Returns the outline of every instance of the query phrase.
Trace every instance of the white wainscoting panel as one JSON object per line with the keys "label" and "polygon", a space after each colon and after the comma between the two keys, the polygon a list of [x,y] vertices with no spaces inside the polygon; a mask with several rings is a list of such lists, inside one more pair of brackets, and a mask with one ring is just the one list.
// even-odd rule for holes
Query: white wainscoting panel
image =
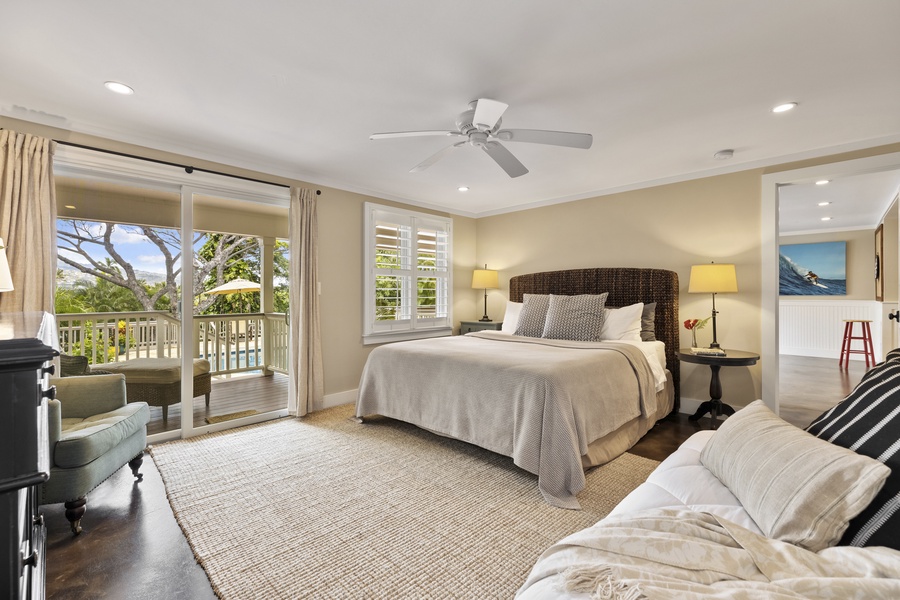
{"label": "white wainscoting panel", "polygon": [[[876,361],[884,360],[883,333],[885,325],[883,320],[882,303],[874,301],[848,300],[787,300],[782,298],[779,303],[779,350],[781,354],[839,359],[841,350],[845,323],[843,319],[867,319],[873,322],[870,324]],[[855,350],[863,350],[862,340],[853,340],[851,348]],[[862,354],[850,354],[850,360],[866,360]],[[861,336],[861,325],[855,324],[853,336]]]}

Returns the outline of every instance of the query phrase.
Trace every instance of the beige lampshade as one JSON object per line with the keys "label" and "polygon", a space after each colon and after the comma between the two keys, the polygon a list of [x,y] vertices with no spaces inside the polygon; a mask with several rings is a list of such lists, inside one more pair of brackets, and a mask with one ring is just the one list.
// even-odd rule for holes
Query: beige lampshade
{"label": "beige lampshade", "polygon": [[2,239],[0,239],[0,292],[12,291],[14,288],[6,253],[5,246]]}
{"label": "beige lampshade", "polygon": [[737,292],[735,264],[723,264],[712,263],[691,266],[691,270],[688,293],[718,293]]}
{"label": "beige lampshade", "polygon": [[498,271],[486,269],[476,269],[473,274],[472,283],[472,288],[477,289],[495,289],[499,288],[499,282]]}

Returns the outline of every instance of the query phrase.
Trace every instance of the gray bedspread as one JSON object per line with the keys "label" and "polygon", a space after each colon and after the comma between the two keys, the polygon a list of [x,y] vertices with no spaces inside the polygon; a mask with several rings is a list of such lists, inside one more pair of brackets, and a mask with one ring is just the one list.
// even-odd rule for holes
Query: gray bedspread
{"label": "gray bedspread", "polygon": [[517,337],[493,332],[480,332],[467,335],[389,344],[372,350],[362,374],[356,408],[356,416],[379,415],[394,418],[512,457],[516,465],[538,476],[539,489],[547,503],[564,508],[581,508],[575,496],[585,486],[581,457],[590,443],[635,418],[655,414],[657,399],[654,380],[646,356],[638,349],[628,344],[612,342],[576,342]]}

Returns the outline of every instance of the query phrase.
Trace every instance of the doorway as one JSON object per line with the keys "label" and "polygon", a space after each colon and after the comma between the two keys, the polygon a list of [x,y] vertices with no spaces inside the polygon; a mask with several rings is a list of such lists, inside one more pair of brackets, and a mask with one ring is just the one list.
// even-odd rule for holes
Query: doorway
{"label": "doorway", "polygon": [[[823,180],[836,180],[868,174],[900,171],[900,153],[889,154],[834,163],[764,175],[762,179],[762,297],[761,332],[763,356],[780,358],[780,335],[781,329],[780,316],[779,275],[780,193],[785,186],[811,184]],[[781,404],[780,376],[781,372],[780,360],[764,360],[762,386],[763,398],[768,406],[776,413],[780,412]],[[894,258],[893,288],[898,287],[896,277],[898,249],[896,238],[890,251]],[[872,273],[872,298],[874,303],[874,267]],[[883,327],[878,327],[876,335],[880,335]],[[876,222],[871,224],[872,231],[878,226]],[[838,368],[835,356],[834,369]],[[874,257],[874,238],[872,252]],[[893,290],[895,299],[897,290]]]}
{"label": "doorway", "polygon": [[[195,171],[191,172],[134,158],[63,146],[54,157],[58,193],[66,185],[77,190],[79,202],[68,203],[60,194],[59,218],[83,221],[82,237],[104,239],[90,223],[96,221],[104,231],[119,231],[120,240],[105,240],[123,260],[111,265],[121,272],[132,272],[137,261],[152,265],[152,252],[120,251],[136,243],[164,236],[155,253],[171,276],[158,283],[149,281],[149,266],[130,290],[139,295],[169,285],[162,297],[140,306],[92,306],[89,314],[60,328],[62,348],[78,353],[89,351],[94,363],[116,364],[139,359],[155,363],[147,368],[157,369],[161,360],[181,364],[180,372],[194,375],[166,383],[163,401],[154,396],[147,441],[157,442],[215,431],[286,415],[289,365],[287,349],[288,330],[283,314],[278,314],[277,294],[287,298],[287,278],[276,278],[274,263],[282,245],[281,259],[290,260],[286,250],[289,197],[287,189]],[[259,285],[256,295],[225,299],[217,305],[225,314],[203,314],[197,309],[209,278],[200,255],[215,237],[230,236],[236,244],[249,245],[254,251],[239,257],[222,257],[221,271],[233,279],[229,269],[236,269]],[[218,377],[240,375],[246,387],[266,389],[254,396],[252,390],[216,389]],[[256,397],[266,401],[258,407],[236,406]],[[210,323],[216,321],[216,335],[210,336]],[[106,266],[107,259],[100,255],[97,265]],[[196,360],[207,361],[198,370]],[[194,258],[182,262],[182,255]]]}

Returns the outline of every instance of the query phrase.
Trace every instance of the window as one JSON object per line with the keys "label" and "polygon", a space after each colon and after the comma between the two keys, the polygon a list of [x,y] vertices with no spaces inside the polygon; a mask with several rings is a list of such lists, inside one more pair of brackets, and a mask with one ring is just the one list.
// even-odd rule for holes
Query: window
{"label": "window", "polygon": [[451,333],[451,219],[373,204],[365,203],[365,299],[364,344],[447,335]]}

